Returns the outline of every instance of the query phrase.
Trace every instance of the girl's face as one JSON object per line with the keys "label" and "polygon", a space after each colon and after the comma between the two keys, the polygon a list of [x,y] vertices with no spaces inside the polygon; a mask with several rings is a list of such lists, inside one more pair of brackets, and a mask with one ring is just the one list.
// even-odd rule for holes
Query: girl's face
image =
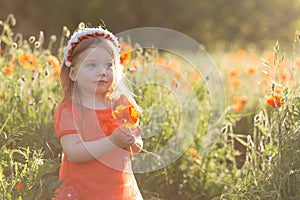
{"label": "girl's face", "polygon": [[114,62],[113,57],[110,52],[102,46],[98,46],[96,47],[87,49],[80,54],[76,60],[75,66],[71,68],[69,76],[72,80],[76,82],[77,87],[79,87],[81,95],[84,97],[96,97],[100,96],[104,97],[111,88],[114,82],[115,66]]}

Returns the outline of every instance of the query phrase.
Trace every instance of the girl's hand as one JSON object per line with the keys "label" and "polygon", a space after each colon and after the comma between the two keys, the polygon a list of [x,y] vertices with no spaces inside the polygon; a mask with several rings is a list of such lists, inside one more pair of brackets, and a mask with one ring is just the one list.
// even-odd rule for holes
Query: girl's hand
{"label": "girl's hand", "polygon": [[141,136],[142,130],[143,129],[139,126],[137,126],[133,128],[130,128],[130,131],[132,135],[136,138],[140,136]]}
{"label": "girl's hand", "polygon": [[141,136],[142,132],[142,128],[139,126],[134,127],[136,128],[131,128],[130,130],[131,134],[135,137],[135,141],[134,142],[131,146],[131,151],[133,154],[137,153],[141,151],[143,147],[143,141]]}
{"label": "girl's hand", "polygon": [[123,126],[114,130],[114,132],[109,136],[109,140],[116,146],[120,148],[126,147],[129,146],[134,143],[135,139],[134,135],[132,135],[131,130]]}

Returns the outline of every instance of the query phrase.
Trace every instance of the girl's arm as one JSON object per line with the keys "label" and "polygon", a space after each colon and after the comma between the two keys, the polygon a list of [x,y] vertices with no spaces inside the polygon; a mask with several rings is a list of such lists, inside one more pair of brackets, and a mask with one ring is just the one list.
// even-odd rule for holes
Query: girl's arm
{"label": "girl's arm", "polygon": [[95,159],[116,148],[121,148],[126,147],[130,145],[134,142],[134,138],[131,134],[126,134],[129,130],[122,127],[116,129],[111,135],[98,140],[86,142],[82,140],[79,134],[70,134],[64,135],[60,138],[60,142],[67,158],[70,162],[74,162],[78,163],[87,162]]}

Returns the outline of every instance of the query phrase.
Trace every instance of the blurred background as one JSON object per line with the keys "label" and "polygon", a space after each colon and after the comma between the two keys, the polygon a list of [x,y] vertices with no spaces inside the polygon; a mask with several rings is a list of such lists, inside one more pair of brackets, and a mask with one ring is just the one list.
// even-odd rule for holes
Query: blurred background
{"label": "blurred background", "polygon": [[8,14],[13,13],[16,17],[17,23],[13,31],[22,33],[26,37],[33,35],[38,35],[40,30],[44,31],[46,39],[53,34],[60,36],[62,31],[62,27],[66,25],[72,32],[80,22],[88,22],[94,25],[100,24],[104,21],[108,29],[115,33],[139,27],[163,27],[179,31],[193,38],[206,47],[209,51],[220,50],[234,50],[240,48],[246,48],[253,47],[259,50],[272,47],[278,39],[283,48],[286,44],[289,48],[293,40],[295,31],[300,28],[300,0],[294,0],[216,0],[212,1],[202,0],[187,0],[183,1],[169,0],[153,0],[149,1],[131,0],[112,0],[108,1],[100,0],[53,0],[49,1],[33,0],[0,0],[0,20],[5,20]]}

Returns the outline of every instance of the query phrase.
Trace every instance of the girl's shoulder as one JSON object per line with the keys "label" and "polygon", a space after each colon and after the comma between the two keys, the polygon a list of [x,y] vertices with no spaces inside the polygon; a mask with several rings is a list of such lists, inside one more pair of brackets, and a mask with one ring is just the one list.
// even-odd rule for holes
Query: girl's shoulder
{"label": "girl's shoulder", "polygon": [[62,112],[63,110],[67,110],[71,112],[72,110],[72,102],[70,101],[62,101],[64,102],[60,102],[57,107],[55,112],[57,113],[58,111],[59,113]]}
{"label": "girl's shoulder", "polygon": [[74,121],[74,113],[72,103],[69,101],[66,101],[59,103],[54,113],[54,127],[57,134],[59,138],[63,135],[66,134],[77,133],[76,125]]}
{"label": "girl's shoulder", "polygon": [[64,101],[60,103],[59,103],[54,113],[54,119],[55,121],[59,121],[60,120],[62,115],[67,115],[65,114],[69,115],[67,116],[72,115],[73,111],[72,104],[70,101]]}

